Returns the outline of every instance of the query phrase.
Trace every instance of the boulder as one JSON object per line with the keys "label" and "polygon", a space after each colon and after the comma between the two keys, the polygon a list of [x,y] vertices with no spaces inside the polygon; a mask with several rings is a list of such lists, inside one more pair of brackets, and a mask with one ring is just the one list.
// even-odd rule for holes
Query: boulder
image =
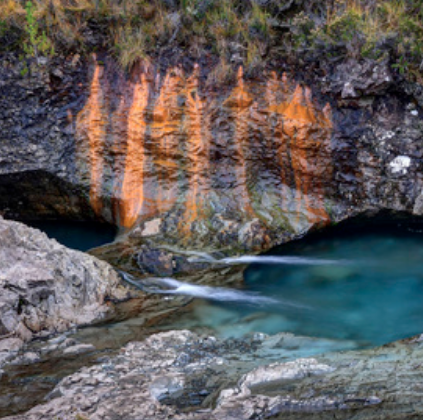
{"label": "boulder", "polygon": [[112,318],[115,310],[115,302],[124,300],[130,296],[128,290],[121,284],[119,276],[109,264],[84,253],[66,248],[37,229],[30,228],[20,223],[6,220],[0,217],[0,339],[6,340],[9,348],[2,348],[3,352],[17,350],[23,342],[31,340],[35,336],[43,336],[67,330],[72,327],[97,323]]}

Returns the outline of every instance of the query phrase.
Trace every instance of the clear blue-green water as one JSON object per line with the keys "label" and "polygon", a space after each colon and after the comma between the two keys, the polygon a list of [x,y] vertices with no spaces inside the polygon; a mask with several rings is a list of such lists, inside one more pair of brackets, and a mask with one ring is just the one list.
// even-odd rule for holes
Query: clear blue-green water
{"label": "clear blue-green water", "polygon": [[[261,332],[271,334],[286,332],[319,338],[317,340],[293,341],[292,347],[271,348],[275,358],[308,357],[322,352],[370,347],[423,333],[423,233],[394,225],[377,227],[367,224],[351,228],[333,229],[316,234],[274,249],[260,259],[263,263],[249,264],[244,273],[244,286],[242,290],[194,285],[173,279],[159,279],[169,295],[182,294],[201,296],[172,316],[155,325],[148,324],[142,312],[136,317],[119,322],[82,329],[68,336],[78,342],[94,344],[96,350],[83,355],[69,356],[58,354],[44,356],[40,362],[27,366],[8,366],[0,379],[0,417],[27,409],[40,402],[61,378],[86,365],[101,361],[103,356],[114,354],[127,342],[141,340],[151,333],[169,329],[186,328],[225,337],[239,337],[249,333]],[[112,241],[116,232],[105,225],[62,221],[31,224],[67,246],[84,250]],[[233,264],[237,258],[230,258],[216,262],[220,265]],[[48,344],[42,341],[31,345],[35,351]],[[244,261],[258,258],[244,256]]]}
{"label": "clear blue-green water", "polygon": [[86,251],[92,248],[100,246],[113,241],[116,238],[116,227],[102,223],[82,221],[69,221],[55,220],[53,221],[39,221],[25,222],[30,226],[45,232],[49,237],[55,239],[60,243],[70,248],[82,251]]}
{"label": "clear blue-green water", "polygon": [[245,292],[275,299],[278,303],[262,303],[255,305],[239,302],[220,302],[204,301],[197,302],[192,313],[179,323],[194,327],[208,327],[225,337],[235,336],[258,331],[272,334],[283,331],[308,336],[356,341],[359,348],[387,343],[423,332],[423,233],[390,226],[373,229],[369,227],[315,235],[273,250],[270,254],[329,260],[336,262],[328,265],[276,264],[252,264],[246,270],[244,276]]}
{"label": "clear blue-green water", "polygon": [[[261,258],[266,262],[250,264],[244,272],[244,287],[240,294],[233,290],[204,288],[197,290],[193,284],[183,288],[192,296],[199,296],[191,306],[189,311],[172,324],[171,328],[211,329],[213,333],[225,337],[239,337],[247,333],[260,332],[271,334],[286,332],[315,337],[355,341],[360,348],[377,345],[423,333],[423,232],[392,224],[376,227],[368,225],[328,230],[276,248]],[[116,232],[113,227],[98,223],[84,222],[45,221],[30,223],[68,247],[84,251],[114,240]],[[281,264],[264,260],[270,256],[284,257],[286,261]],[[213,300],[212,294],[218,299]]]}

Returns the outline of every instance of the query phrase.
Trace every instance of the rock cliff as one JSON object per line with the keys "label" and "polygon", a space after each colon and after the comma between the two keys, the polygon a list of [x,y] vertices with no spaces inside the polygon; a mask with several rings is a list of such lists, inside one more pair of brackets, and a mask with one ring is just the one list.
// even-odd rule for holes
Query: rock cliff
{"label": "rock cliff", "polygon": [[[121,242],[98,252],[111,261],[134,266],[127,258],[118,255],[121,247],[139,253],[138,262],[149,258],[142,249],[156,249],[165,244],[181,248],[213,249],[231,253],[260,251],[316,228],[362,213],[390,210],[421,214],[421,159],[423,151],[419,141],[422,135],[418,88],[395,79],[387,63],[369,60],[361,63],[354,60],[322,69],[318,72],[297,72],[292,68],[282,73],[268,72],[254,79],[244,77],[241,66],[234,84],[217,87],[207,81],[209,70],[196,65],[189,69],[178,67],[161,70],[150,64],[136,66],[126,77],[110,58],[96,57],[86,61],[77,56],[33,68],[29,76],[19,74],[19,62],[10,54],[1,61],[0,112],[1,135],[0,166],[0,210],[6,217],[22,219],[45,218],[63,218],[107,221],[122,228]],[[141,264],[144,271],[151,272],[149,264]]]}

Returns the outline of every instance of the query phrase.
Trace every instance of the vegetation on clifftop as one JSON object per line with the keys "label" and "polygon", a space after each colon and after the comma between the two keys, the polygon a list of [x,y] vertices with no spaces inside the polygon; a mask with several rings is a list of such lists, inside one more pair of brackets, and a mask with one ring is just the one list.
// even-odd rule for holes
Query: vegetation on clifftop
{"label": "vegetation on clifftop", "polygon": [[248,71],[263,68],[275,58],[318,60],[322,57],[335,61],[350,57],[357,58],[389,59],[393,68],[401,74],[419,80],[423,63],[423,0],[364,0],[360,1],[312,0],[29,0],[3,0],[0,5],[0,47],[3,51],[20,49],[27,55],[50,55],[76,52],[80,54],[106,50],[116,55],[123,67],[129,68],[139,60],[168,56],[177,57],[183,53],[195,59],[208,56],[219,60],[221,75],[227,74],[232,65],[243,63]]}

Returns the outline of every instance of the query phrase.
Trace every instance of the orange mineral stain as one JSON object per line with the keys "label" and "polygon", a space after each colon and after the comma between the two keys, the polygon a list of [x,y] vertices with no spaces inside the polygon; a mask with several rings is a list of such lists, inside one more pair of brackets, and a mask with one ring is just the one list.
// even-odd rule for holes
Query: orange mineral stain
{"label": "orange mineral stain", "polygon": [[[309,223],[319,223],[328,221],[329,217],[324,207],[321,188],[321,173],[330,170],[329,160],[320,154],[325,153],[330,137],[330,131],[332,127],[329,104],[322,112],[318,112],[312,100],[311,89],[297,84],[291,98],[279,104],[269,101],[269,111],[280,115],[282,122],[282,144],[285,137],[285,144],[289,143],[290,161],[295,183],[295,197],[297,209],[297,220],[304,212]],[[283,89],[285,95],[288,84],[285,74],[282,80]],[[285,168],[281,161],[281,171]]]}
{"label": "orange mineral stain", "polygon": [[133,100],[128,112],[127,127],[127,147],[123,181],[121,186],[119,213],[120,217],[120,224],[127,228],[132,227],[142,212],[144,200],[144,137],[146,128],[146,124],[144,114],[148,104],[149,94],[149,86],[144,74],[141,74],[141,81],[136,83],[133,90]]}
{"label": "orange mineral stain", "polygon": [[186,127],[187,139],[186,148],[188,164],[187,165],[187,174],[189,181],[189,187],[186,195],[185,214],[183,222],[186,230],[189,230],[191,223],[201,216],[204,205],[205,197],[208,187],[207,173],[209,168],[209,148],[210,134],[207,119],[205,114],[206,108],[206,100],[199,95],[199,68],[197,64],[192,75],[187,81],[186,86]]}
{"label": "orange mineral stain", "polygon": [[233,90],[229,98],[225,101],[225,105],[231,109],[235,123],[234,141],[236,149],[237,165],[236,163],[237,186],[236,199],[241,202],[242,208],[248,215],[254,215],[254,211],[251,206],[247,183],[247,167],[244,148],[249,136],[249,127],[250,108],[253,102],[253,99],[246,89],[243,77],[243,69],[239,66],[237,77],[237,85]]}
{"label": "orange mineral stain", "polygon": [[176,68],[168,72],[164,78],[158,98],[156,99],[152,113],[151,135],[155,146],[155,154],[154,159],[157,172],[157,181],[156,202],[157,212],[162,213],[168,211],[172,207],[176,200],[177,196],[177,181],[179,166],[178,157],[178,152],[181,133],[181,123],[183,110],[178,104],[178,98],[182,93],[184,81],[180,69]]}
{"label": "orange mineral stain", "polygon": [[88,138],[89,144],[90,185],[90,202],[93,209],[97,215],[100,215],[102,207],[101,195],[102,183],[102,178],[104,163],[104,154],[103,152],[106,135],[107,115],[105,110],[104,95],[100,81],[103,73],[103,67],[96,65],[90,89],[90,93],[87,103],[77,116],[77,124],[78,130],[84,132]]}
{"label": "orange mineral stain", "polygon": [[[307,156],[303,146],[308,134],[308,127],[314,123],[313,118],[305,104],[305,99],[303,89],[300,85],[297,85],[291,100],[282,113],[284,123],[283,128],[285,134],[291,138],[291,163],[294,174],[296,194],[297,211],[298,219],[303,209],[303,198],[307,193],[308,186],[309,182],[304,179],[308,178],[307,167]],[[308,201],[305,200],[305,211],[308,217],[310,210],[308,207]]]}
{"label": "orange mineral stain", "polygon": [[[90,201],[95,213],[126,228],[130,228],[152,216],[164,217],[165,212],[175,211],[177,225],[187,238],[196,221],[205,219],[213,210],[206,201],[212,198],[223,218],[233,216],[233,212],[241,213],[244,219],[256,218],[265,189],[269,186],[271,204],[277,209],[268,208],[270,223],[282,215],[296,227],[306,224],[326,223],[329,219],[324,204],[325,183],[331,181],[331,135],[333,128],[330,104],[322,109],[313,98],[311,88],[292,82],[285,73],[280,77],[271,72],[265,84],[244,80],[242,67],[238,72],[236,85],[225,100],[213,90],[200,93],[200,68],[196,65],[192,74],[187,78],[179,67],[171,69],[162,77],[154,72],[154,68],[134,70],[131,77],[118,76],[114,68],[95,65],[88,100],[75,119],[69,115],[69,122],[75,121],[80,155],[87,159],[81,176],[90,184]],[[111,209],[106,208],[102,200],[103,192],[110,196]]]}

